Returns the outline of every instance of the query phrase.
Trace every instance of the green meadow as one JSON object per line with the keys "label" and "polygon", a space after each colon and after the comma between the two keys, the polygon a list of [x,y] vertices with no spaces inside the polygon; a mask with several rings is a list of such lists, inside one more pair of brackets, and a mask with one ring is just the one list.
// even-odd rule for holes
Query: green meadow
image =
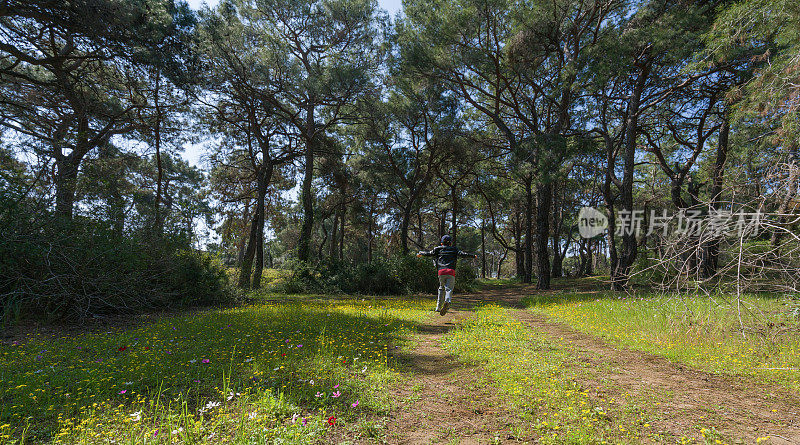
{"label": "green meadow", "polygon": [[220,439],[239,443],[316,442],[332,428],[352,427],[375,413],[386,412],[391,406],[384,387],[398,378],[394,361],[386,356],[389,348],[401,348],[415,324],[425,315],[419,302],[405,299],[376,302],[369,300],[264,304],[165,318],[153,324],[57,338],[37,336],[0,347],[0,386],[3,390],[0,408],[0,443],[52,441],[56,443],[110,443],[217,443]]}

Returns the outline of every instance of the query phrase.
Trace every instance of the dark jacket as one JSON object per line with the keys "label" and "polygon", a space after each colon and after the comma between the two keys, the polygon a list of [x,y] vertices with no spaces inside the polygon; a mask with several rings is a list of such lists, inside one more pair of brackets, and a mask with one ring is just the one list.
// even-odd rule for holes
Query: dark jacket
{"label": "dark jacket", "polygon": [[447,269],[455,269],[458,257],[465,257],[474,258],[474,255],[461,251],[456,246],[449,246],[441,245],[436,247],[432,250],[427,252],[423,251],[419,252],[420,255],[425,256],[434,256],[436,265],[438,270]]}

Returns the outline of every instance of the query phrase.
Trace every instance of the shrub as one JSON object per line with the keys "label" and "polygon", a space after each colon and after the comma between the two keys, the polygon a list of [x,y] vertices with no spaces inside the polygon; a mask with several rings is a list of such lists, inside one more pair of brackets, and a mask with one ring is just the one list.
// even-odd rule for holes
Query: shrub
{"label": "shrub", "polygon": [[[402,295],[414,293],[429,293],[435,291],[438,286],[438,281],[435,270],[429,259],[410,256],[379,258],[371,262],[355,264],[337,260],[328,260],[317,263],[294,263],[291,268],[291,272],[285,280],[280,280],[273,285],[272,290],[283,293],[333,293],[380,295]],[[457,289],[470,289],[474,284],[476,277],[475,271],[470,262],[464,261],[457,267]]]}
{"label": "shrub", "polygon": [[24,215],[6,213],[0,220],[0,310],[5,324],[28,313],[35,313],[49,319],[78,319],[105,314],[134,312],[148,309],[179,305],[219,303],[231,298],[224,269],[209,255],[190,249],[188,240],[178,235],[154,237],[143,234],[121,234],[105,223],[83,218],[67,222],[46,214]]}

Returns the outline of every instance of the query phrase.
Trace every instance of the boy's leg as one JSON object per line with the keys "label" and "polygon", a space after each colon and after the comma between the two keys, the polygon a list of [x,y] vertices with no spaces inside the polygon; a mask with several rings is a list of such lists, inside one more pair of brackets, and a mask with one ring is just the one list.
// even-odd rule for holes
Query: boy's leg
{"label": "boy's leg", "polygon": [[446,288],[445,284],[447,275],[439,275],[438,277],[440,285],[439,285],[436,311],[439,312],[443,306],[446,299]]}
{"label": "boy's leg", "polygon": [[[451,300],[451,296],[453,289],[455,277],[451,275],[444,275],[440,277],[440,282],[444,286],[445,290],[444,295],[445,293],[444,302],[440,305],[441,310],[439,312],[442,316],[446,314],[450,306]],[[441,279],[445,276],[444,280]]]}
{"label": "boy's leg", "polygon": [[454,287],[454,285],[455,277],[451,275],[446,275],[446,277],[444,285],[445,289],[445,302],[449,303],[451,300],[451,295],[453,291]]}

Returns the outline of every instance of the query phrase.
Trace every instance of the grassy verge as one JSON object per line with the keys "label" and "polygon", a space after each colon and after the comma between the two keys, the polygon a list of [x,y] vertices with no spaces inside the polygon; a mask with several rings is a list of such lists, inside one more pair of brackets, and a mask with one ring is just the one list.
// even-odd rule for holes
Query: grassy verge
{"label": "grassy verge", "polygon": [[0,346],[0,444],[50,440],[65,443],[185,443],[270,443],[275,442],[310,443],[337,429],[348,428],[376,435],[374,417],[388,411],[391,402],[382,390],[400,377],[386,351],[400,346],[417,321],[428,314],[414,300],[316,302],[265,304],[167,319],[145,327],[58,338],[33,338],[18,344]]}
{"label": "grassy verge", "polygon": [[640,443],[652,434],[646,413],[641,409],[645,402],[629,399],[622,408],[617,401],[607,399],[590,388],[582,387],[578,382],[592,379],[595,371],[588,369],[586,363],[580,361],[570,345],[552,341],[543,334],[535,332],[513,318],[506,309],[491,305],[478,309],[475,317],[461,324],[445,338],[445,347],[462,360],[480,365],[500,391],[512,410],[520,416],[521,424],[517,426],[517,437],[525,437],[533,430],[539,443]]}
{"label": "grassy verge", "polygon": [[748,295],[739,300],[730,296],[661,297],[652,295],[634,298],[605,293],[569,293],[554,295],[540,295],[528,297],[525,301],[531,309],[561,321],[583,332],[602,338],[611,344],[649,352],[709,372],[751,376],[779,383],[795,390],[800,390],[800,320],[797,302],[786,297]]}

